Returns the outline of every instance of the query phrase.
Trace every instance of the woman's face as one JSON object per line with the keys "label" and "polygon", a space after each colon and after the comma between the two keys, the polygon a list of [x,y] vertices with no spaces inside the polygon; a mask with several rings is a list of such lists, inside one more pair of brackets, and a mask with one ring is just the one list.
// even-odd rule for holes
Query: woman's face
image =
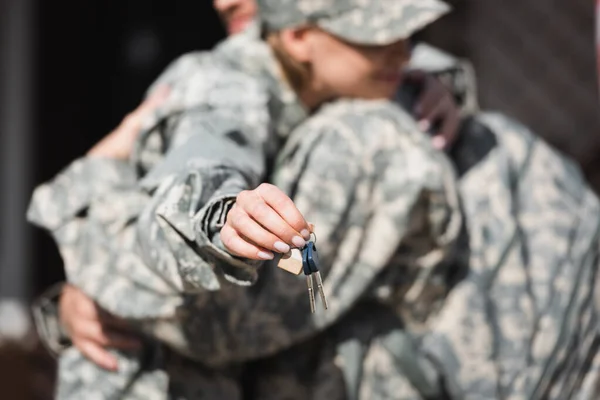
{"label": "woman's face", "polygon": [[389,99],[394,97],[402,80],[402,72],[403,68],[410,58],[410,48],[407,40],[400,40],[389,45],[375,46],[367,46],[350,43],[320,29],[315,27],[307,27],[299,29],[281,30],[280,35],[286,52],[299,63],[306,65],[310,72],[310,79],[303,94],[306,98],[333,99],[342,97],[368,99]]}

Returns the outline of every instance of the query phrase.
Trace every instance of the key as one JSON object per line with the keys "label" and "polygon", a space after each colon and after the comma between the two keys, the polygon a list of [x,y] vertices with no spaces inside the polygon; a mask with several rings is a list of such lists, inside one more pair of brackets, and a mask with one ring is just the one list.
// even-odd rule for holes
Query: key
{"label": "key", "polygon": [[324,308],[327,310],[328,306],[323,287],[323,284],[320,272],[317,265],[319,264],[317,251],[314,242],[310,241],[302,250],[303,264],[303,271],[307,278],[307,282],[309,293],[309,297],[311,308],[311,312],[315,313],[315,303],[314,282],[313,278],[315,278],[317,282],[317,286]]}
{"label": "key", "polygon": [[314,292],[314,285],[313,280],[311,275],[307,275],[307,284],[308,288],[309,298],[311,313],[315,313],[315,304],[316,302]]}
{"label": "key", "polygon": [[317,249],[315,243],[311,241],[307,245],[308,249],[307,254],[307,259],[310,269],[310,270],[315,277],[317,282],[317,286],[324,308],[328,310],[328,305],[323,286],[322,278],[318,267],[319,263],[318,254]]}
{"label": "key", "polygon": [[314,283],[312,277],[312,273],[309,265],[307,259],[307,245],[302,250],[302,265],[303,271],[306,277],[308,289],[310,307],[311,313],[315,313],[315,304],[316,302],[314,290]]}

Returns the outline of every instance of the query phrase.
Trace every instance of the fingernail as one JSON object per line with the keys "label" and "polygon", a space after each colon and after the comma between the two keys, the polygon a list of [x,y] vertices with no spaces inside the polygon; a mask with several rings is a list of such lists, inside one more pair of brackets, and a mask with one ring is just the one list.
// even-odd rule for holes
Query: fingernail
{"label": "fingernail", "polygon": [[439,150],[443,150],[446,146],[446,141],[443,137],[439,136],[435,136],[437,137],[433,137],[432,142],[433,146],[437,149]]}
{"label": "fingernail", "polygon": [[258,257],[264,260],[272,260],[274,257],[273,253],[261,251],[257,253]]}
{"label": "fingernail", "polygon": [[290,251],[290,246],[282,242],[278,241],[276,243],[275,241],[274,247],[279,253],[283,253],[284,254]]}
{"label": "fingernail", "polygon": [[429,129],[430,128],[430,124],[429,121],[425,120],[422,120],[417,123],[418,127],[421,131],[426,133]]}
{"label": "fingernail", "polygon": [[305,240],[309,240],[310,238],[310,233],[308,229],[303,229],[301,232],[301,234]]}
{"label": "fingernail", "polygon": [[292,243],[298,248],[302,248],[306,246],[306,242],[303,238],[299,236],[295,236],[294,238],[293,236]]}

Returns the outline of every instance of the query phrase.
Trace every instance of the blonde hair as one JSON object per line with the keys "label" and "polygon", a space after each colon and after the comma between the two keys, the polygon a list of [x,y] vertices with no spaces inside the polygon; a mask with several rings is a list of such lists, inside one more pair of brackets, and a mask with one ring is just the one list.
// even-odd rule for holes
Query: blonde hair
{"label": "blonde hair", "polygon": [[305,63],[299,62],[292,57],[285,49],[278,33],[276,32],[266,33],[266,39],[281,67],[285,78],[292,88],[297,92],[305,88],[309,84],[311,75],[309,65]]}

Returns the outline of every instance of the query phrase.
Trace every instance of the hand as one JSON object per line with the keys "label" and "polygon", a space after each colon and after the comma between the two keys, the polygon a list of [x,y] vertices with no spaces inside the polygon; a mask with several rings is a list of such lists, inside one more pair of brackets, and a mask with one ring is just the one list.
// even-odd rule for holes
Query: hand
{"label": "hand", "polygon": [[129,158],[133,149],[136,140],[142,126],[143,121],[163,103],[169,94],[169,89],[165,86],[161,86],[156,90],[135,110],[126,116],[118,127],[106,136],[99,142],[88,152],[88,156],[113,158],[125,160]]}
{"label": "hand", "polygon": [[414,71],[409,73],[405,79],[412,80],[417,80],[421,84],[422,90],[413,110],[413,112],[418,121],[418,125],[423,132],[428,132],[431,127],[437,127],[432,140],[433,146],[440,150],[447,149],[456,140],[459,126],[459,109],[451,93],[440,80],[433,76],[420,71]]}
{"label": "hand", "polygon": [[74,346],[87,358],[102,368],[112,371],[118,370],[117,359],[105,349],[110,348],[125,350],[133,350],[142,347],[141,340],[130,331],[126,322],[111,315],[97,306],[95,302],[74,286],[66,285],[61,295],[59,303],[59,310],[61,322],[68,332]]}
{"label": "hand", "polygon": [[307,223],[290,198],[277,187],[269,184],[261,184],[258,188],[240,193],[233,208],[228,213],[226,223],[221,231],[221,238],[226,248],[231,254],[249,259],[262,260],[269,260],[274,258],[273,252],[286,253],[293,247],[302,248],[310,237],[311,226]]}

